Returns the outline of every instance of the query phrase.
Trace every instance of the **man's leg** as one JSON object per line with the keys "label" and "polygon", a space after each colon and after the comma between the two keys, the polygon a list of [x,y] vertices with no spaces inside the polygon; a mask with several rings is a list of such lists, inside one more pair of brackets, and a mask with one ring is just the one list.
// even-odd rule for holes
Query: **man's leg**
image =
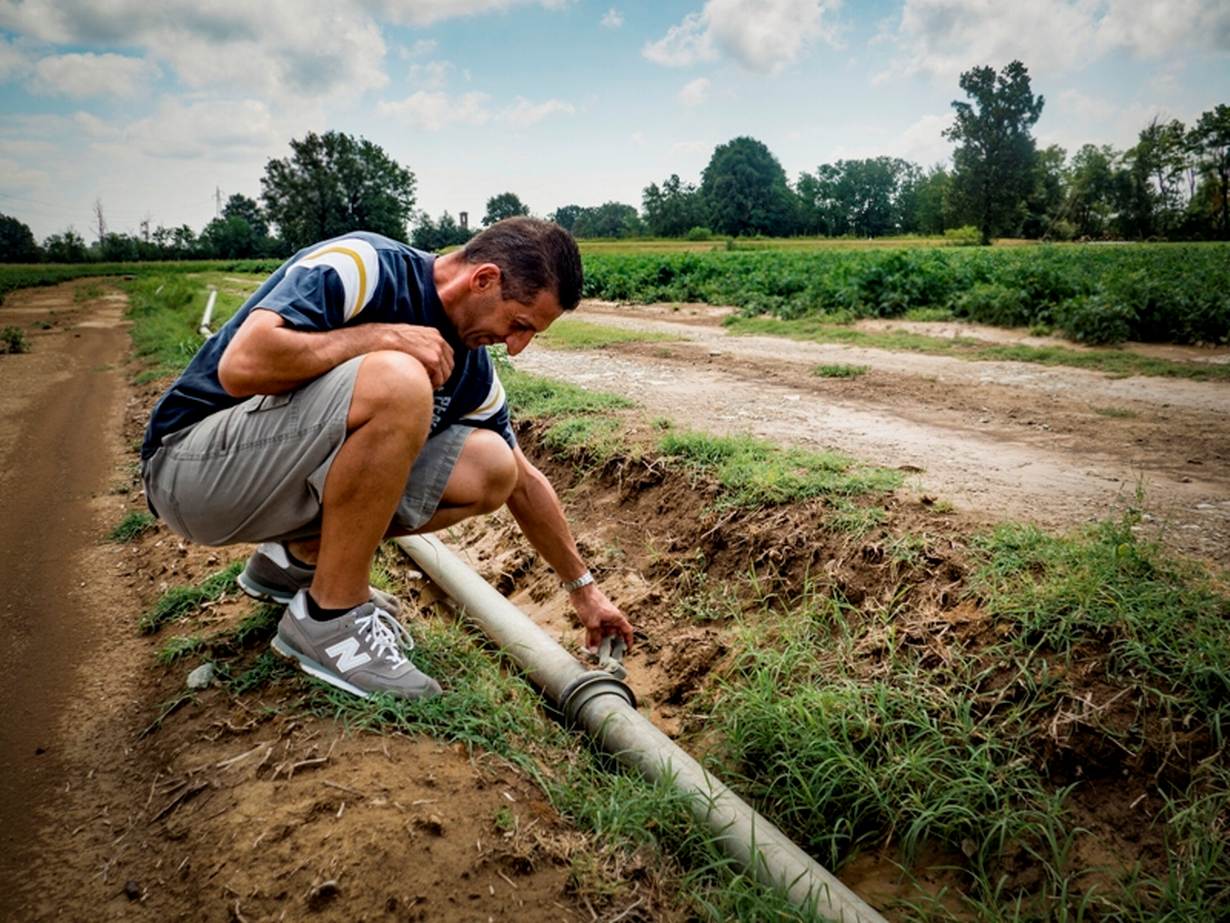
{"label": "man's leg", "polygon": [[317,604],[328,609],[352,608],[368,601],[368,573],[376,548],[384,536],[406,484],[411,466],[427,438],[432,414],[432,388],[426,372],[414,358],[395,352],[377,352],[365,356],[358,372],[347,419],[347,436],[331,465],[324,486],[320,543],[311,593]]}
{"label": "man's leg", "polygon": [[434,532],[451,526],[467,518],[491,512],[503,505],[515,486],[517,479],[517,467],[512,451],[502,438],[493,431],[474,429],[467,439],[450,476],[436,511],[426,523],[413,530],[414,534]]}
{"label": "man's leg", "polygon": [[[491,512],[503,505],[516,484],[517,470],[512,451],[500,436],[491,431],[474,428],[470,431],[451,471],[434,513],[422,525],[410,528],[393,519],[386,536],[428,533],[447,528],[467,518]],[[319,537],[286,541],[287,548],[297,559],[310,564],[317,561],[321,543]]]}

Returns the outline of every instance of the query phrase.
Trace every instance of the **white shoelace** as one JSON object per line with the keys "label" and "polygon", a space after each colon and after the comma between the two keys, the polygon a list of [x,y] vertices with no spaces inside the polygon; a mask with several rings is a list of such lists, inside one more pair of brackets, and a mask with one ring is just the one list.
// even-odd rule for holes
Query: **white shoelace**
{"label": "white shoelace", "polygon": [[369,615],[358,617],[355,622],[356,627],[365,634],[376,656],[385,658],[395,667],[399,666],[407,660],[402,651],[408,651],[414,648],[414,641],[404,627],[389,612],[375,606]]}

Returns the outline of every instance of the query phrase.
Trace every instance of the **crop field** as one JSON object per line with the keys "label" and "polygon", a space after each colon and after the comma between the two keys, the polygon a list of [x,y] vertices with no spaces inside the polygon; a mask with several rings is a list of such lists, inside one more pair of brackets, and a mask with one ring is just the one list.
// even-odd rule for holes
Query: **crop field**
{"label": "crop field", "polygon": [[591,252],[587,257],[585,295],[594,298],[633,303],[694,302],[737,306],[746,315],[769,314],[788,320],[819,315],[838,320],[869,317],[959,318],[992,325],[1054,328],[1083,343],[1113,343],[1128,340],[1219,343],[1230,341],[1230,245],[1045,246],[984,249],[946,248],[819,250],[687,253]]}
{"label": "crop field", "polygon": [[[1230,249],[1224,245],[818,248],[728,251],[715,241],[673,250],[647,245],[585,248],[586,302],[514,359],[496,355],[522,448],[557,486],[594,575],[638,629],[626,664],[643,712],[891,921],[1219,921],[1230,900],[1230,464]],[[195,329],[210,285],[220,292],[214,321],[221,324],[259,283],[264,263],[115,267],[102,279],[0,274],[0,324],[22,330],[29,352],[0,356],[9,444],[26,444],[39,419],[28,381],[77,365],[86,382],[112,381],[111,434],[91,456],[102,466],[84,572],[108,626],[74,745],[91,776],[65,795],[62,821],[77,839],[58,853],[70,879],[93,877],[74,899],[120,913],[134,900],[163,919],[197,911],[218,919],[266,919],[290,905],[329,919],[396,917],[658,921],[807,919],[724,860],[677,794],[617,769],[543,712],[539,696],[392,547],[382,550],[372,580],[412,602],[416,663],[446,680],[448,695],[428,703],[361,702],[327,691],[269,654],[266,640],[279,613],[236,594],[230,583],[247,551],[184,544],[144,510],[134,454],[150,406],[202,341]],[[441,536],[501,592],[580,655],[566,595],[504,510]],[[72,358],[102,328],[124,342],[120,357]],[[217,678],[207,690],[184,691],[186,673],[209,662]],[[14,510],[33,548],[44,509]]]}

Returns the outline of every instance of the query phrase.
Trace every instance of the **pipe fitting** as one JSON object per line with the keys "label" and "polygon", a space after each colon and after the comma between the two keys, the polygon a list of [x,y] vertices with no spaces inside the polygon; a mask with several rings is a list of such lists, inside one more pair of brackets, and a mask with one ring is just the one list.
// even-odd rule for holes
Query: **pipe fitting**
{"label": "pipe fitting", "polygon": [[604,670],[592,670],[581,674],[568,683],[559,695],[558,708],[566,723],[574,727],[583,727],[581,712],[592,700],[605,695],[616,695],[634,709],[638,706],[634,691],[621,679]]}

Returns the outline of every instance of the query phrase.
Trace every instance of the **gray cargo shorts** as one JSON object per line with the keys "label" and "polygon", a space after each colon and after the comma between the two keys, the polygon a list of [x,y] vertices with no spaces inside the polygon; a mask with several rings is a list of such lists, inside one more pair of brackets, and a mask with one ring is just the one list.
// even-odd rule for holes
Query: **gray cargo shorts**
{"label": "gray cargo shorts", "polygon": [[[198,544],[217,545],[308,538],[320,534],[321,499],[329,469],[346,436],[346,422],[361,357],[353,358],[296,391],[278,395],[258,395],[166,437],[158,451],[141,465],[147,501],[172,530]],[[471,427],[453,426],[430,438],[416,459],[392,522],[397,531],[413,531],[427,522],[435,512]]]}

